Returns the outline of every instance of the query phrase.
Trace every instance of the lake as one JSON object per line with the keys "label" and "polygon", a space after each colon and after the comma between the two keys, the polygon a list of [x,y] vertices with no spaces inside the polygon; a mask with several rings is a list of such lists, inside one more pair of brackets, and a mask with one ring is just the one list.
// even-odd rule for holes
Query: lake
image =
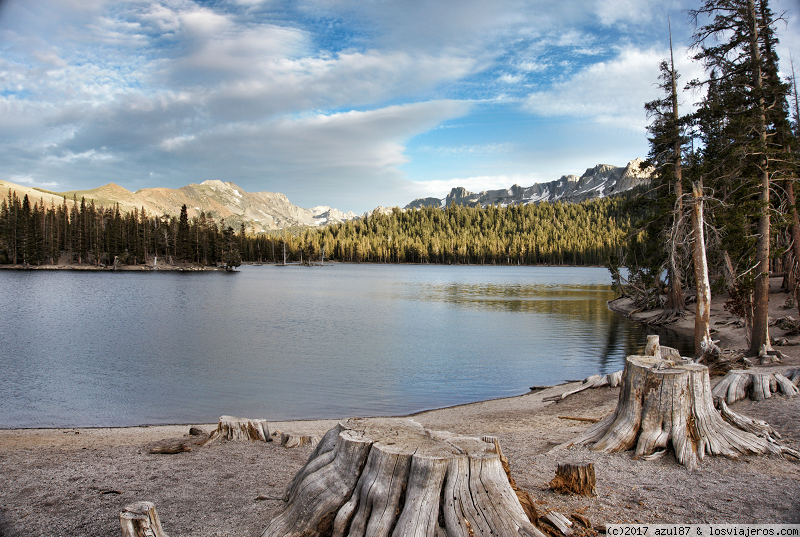
{"label": "lake", "polygon": [[[221,414],[278,420],[407,414],[422,410],[526,393],[530,386],[547,385],[623,369],[624,357],[643,349],[648,329],[609,311],[605,302],[613,297],[608,270],[599,268],[369,265],[336,265],[328,267],[243,266],[237,273],[201,272],[160,272],[0,271],[0,428],[120,426],[216,422]],[[664,333],[661,342],[691,352],[692,341]]]}

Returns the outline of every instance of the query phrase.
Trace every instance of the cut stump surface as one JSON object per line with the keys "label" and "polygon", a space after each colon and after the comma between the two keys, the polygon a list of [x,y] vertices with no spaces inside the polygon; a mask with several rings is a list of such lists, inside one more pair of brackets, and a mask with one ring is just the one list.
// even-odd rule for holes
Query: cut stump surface
{"label": "cut stump surface", "polygon": [[494,441],[428,430],[410,419],[375,418],[367,419],[354,418],[340,423],[325,434],[305,465],[288,485],[285,495],[286,509],[270,522],[262,537],[339,536],[436,536],[465,537],[482,535],[525,537],[543,537],[542,533],[530,522],[510,484]]}

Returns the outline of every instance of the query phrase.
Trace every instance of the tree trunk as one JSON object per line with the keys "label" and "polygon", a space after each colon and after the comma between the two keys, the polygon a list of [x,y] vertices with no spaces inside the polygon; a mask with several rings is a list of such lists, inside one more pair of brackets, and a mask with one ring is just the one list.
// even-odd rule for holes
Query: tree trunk
{"label": "tree trunk", "polygon": [[[680,136],[676,126],[673,136],[675,137],[673,149],[673,164],[675,177],[673,188],[676,199],[673,215],[672,234],[669,246],[669,263],[668,267],[669,287],[667,301],[667,307],[674,314],[683,315],[685,307],[681,274],[678,260],[677,245],[683,238],[683,195],[682,172],[682,152]],[[673,52],[671,30],[670,26],[670,58],[671,78],[670,98],[672,105],[672,121],[677,126],[680,120],[678,104],[677,81],[677,74],[675,68]]]}
{"label": "tree trunk", "polygon": [[706,454],[737,458],[740,454],[793,453],[788,449],[777,445],[766,439],[736,428],[725,421],[713,405],[708,368],[698,364],[681,364],[644,356],[629,356],[626,361],[619,401],[614,413],[587,430],[585,434],[569,444],[595,442],[593,450],[609,453],[635,448],[634,457],[646,459],[661,455],[668,446],[672,447],[679,463],[693,470]]}
{"label": "tree trunk", "polygon": [[797,211],[796,205],[796,201],[793,188],[795,178],[790,178],[785,181],[785,188],[791,221],[790,232],[792,240],[792,248],[793,258],[791,264],[787,267],[787,271],[790,272],[792,277],[787,279],[792,283],[792,288],[787,290],[791,292],[795,299],[795,303],[798,308],[798,313],[800,313],[800,287],[797,280],[798,274],[798,263],[800,263],[800,218]]}
{"label": "tree trunk", "polygon": [[[759,151],[763,152],[764,160],[761,166],[761,201],[762,205],[757,227],[756,262],[756,269],[754,296],[753,330],[749,354],[757,356],[763,345],[770,347],[768,332],[769,278],[770,234],[770,215],[769,211],[770,195],[769,160],[767,154],[767,132],[766,109],[763,95],[759,95],[758,104],[758,127],[760,142]],[[748,0],[748,9],[753,28],[750,37],[750,56],[754,66],[753,81],[754,86],[760,94],[763,84],[759,44],[758,21],[753,0]]]}
{"label": "tree trunk", "polygon": [[692,223],[693,231],[693,262],[694,266],[697,298],[696,303],[695,326],[695,356],[701,356],[706,348],[710,348],[712,344],[710,333],[710,312],[711,296],[704,233],[704,227],[702,181],[693,183]]}
{"label": "tree trunk", "polygon": [[464,537],[479,535],[544,537],[542,533],[530,522],[509,482],[494,443],[480,439],[427,430],[413,420],[383,418],[364,419],[354,418],[340,423],[326,433],[304,467],[294,477],[285,494],[286,509],[270,522],[262,537],[336,536],[382,536],[441,535]]}

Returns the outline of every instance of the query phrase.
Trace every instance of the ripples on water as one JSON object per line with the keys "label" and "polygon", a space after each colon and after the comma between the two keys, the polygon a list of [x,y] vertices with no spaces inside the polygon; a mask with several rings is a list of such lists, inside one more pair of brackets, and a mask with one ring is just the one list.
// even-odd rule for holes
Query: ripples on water
{"label": "ripples on water", "polygon": [[[640,351],[646,337],[642,327],[608,311],[606,301],[612,298],[607,270],[589,268],[338,265],[331,267],[242,267],[238,274],[189,273],[26,271],[0,271],[4,299],[0,307],[0,427],[114,426],[163,423],[215,422],[222,413],[265,418],[272,420],[395,414],[523,393],[532,387],[621,370],[625,355]],[[692,342],[672,338],[664,343],[688,350]]]}

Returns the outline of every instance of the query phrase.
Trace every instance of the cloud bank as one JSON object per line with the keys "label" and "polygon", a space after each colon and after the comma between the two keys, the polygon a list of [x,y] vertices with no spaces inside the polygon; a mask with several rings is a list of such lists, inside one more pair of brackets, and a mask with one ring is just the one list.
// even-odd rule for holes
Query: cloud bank
{"label": "cloud bank", "polygon": [[[438,0],[378,2],[351,0],[227,0],[211,3],[198,0],[5,0],[0,6],[0,154],[2,179],[58,190],[92,188],[112,181],[130,189],[158,186],[176,187],[209,179],[233,180],[249,191],[280,191],[300,206],[329,205],[360,212],[381,205],[401,204],[459,181],[472,190],[507,187],[504,181],[551,180],[564,173],[580,173],[601,157],[628,160],[646,153],[644,102],[654,97],[658,62],[668,54],[665,18],[670,13],[685,81],[699,69],[685,59],[690,28],[676,23],[689,0],[664,4],[633,0],[572,0],[555,4],[541,0]],[[778,52],[785,56],[800,44],[796,37],[789,37]],[[797,29],[797,13],[787,14],[790,28]],[[580,128],[580,144],[569,134]],[[687,107],[697,97],[685,96]]]}

